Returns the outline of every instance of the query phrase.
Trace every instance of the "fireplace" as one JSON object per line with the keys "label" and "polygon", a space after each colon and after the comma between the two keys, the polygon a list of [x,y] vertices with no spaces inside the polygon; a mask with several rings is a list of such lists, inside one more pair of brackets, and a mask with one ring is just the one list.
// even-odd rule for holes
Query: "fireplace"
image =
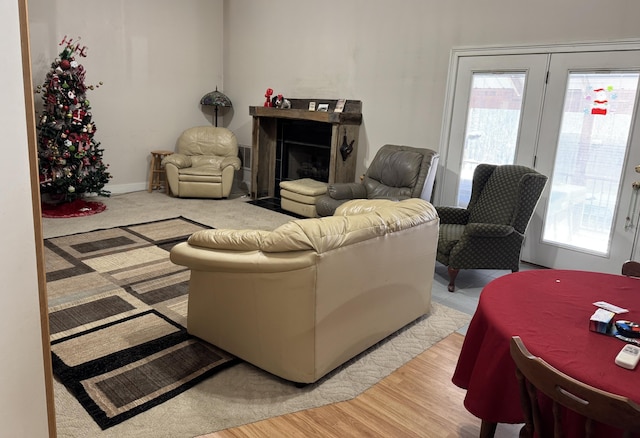
{"label": "fireplace", "polygon": [[283,120],[278,125],[278,129],[276,149],[275,178],[275,197],[279,199],[279,182],[305,178],[311,178],[318,181],[329,182],[329,170],[331,158],[331,125],[319,122],[303,120]]}
{"label": "fireplace", "polygon": [[[252,171],[251,194],[252,199],[269,198],[279,198],[279,183],[283,181],[307,178],[329,183],[354,182],[359,131],[362,118],[360,101],[347,100],[343,112],[333,112],[337,100],[315,99],[290,99],[292,105],[290,109],[283,109],[267,107],[250,107],[250,113],[253,117]],[[329,110],[325,112],[308,110],[310,101],[329,104]]]}

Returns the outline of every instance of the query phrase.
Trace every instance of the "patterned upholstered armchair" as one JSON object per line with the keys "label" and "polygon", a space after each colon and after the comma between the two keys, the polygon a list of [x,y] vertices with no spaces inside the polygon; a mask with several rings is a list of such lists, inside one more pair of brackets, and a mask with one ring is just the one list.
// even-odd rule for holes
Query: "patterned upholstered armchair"
{"label": "patterned upholstered armchair", "polygon": [[546,183],[547,177],[527,167],[518,165],[501,165],[479,164],[474,172],[471,197],[467,208],[449,207],[436,207],[440,220],[437,260],[448,267],[449,281],[448,290],[453,293],[455,286],[455,279],[460,269],[508,269],[514,272],[519,271],[520,255],[526,229]]}
{"label": "patterned upholstered armchair", "polygon": [[327,188],[327,194],[319,198],[316,202],[316,209],[319,216],[330,216],[342,204],[353,199],[381,199],[402,200],[410,198],[422,198],[430,203],[439,158],[439,154],[433,150],[413,147],[386,144],[376,154],[365,174],[361,182],[330,184]]}

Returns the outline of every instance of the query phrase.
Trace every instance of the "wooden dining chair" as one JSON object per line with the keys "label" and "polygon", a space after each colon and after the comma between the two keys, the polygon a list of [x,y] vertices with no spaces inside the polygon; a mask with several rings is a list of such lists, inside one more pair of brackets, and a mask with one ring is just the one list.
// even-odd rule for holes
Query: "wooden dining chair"
{"label": "wooden dining chair", "polygon": [[[625,397],[603,391],[574,379],[551,366],[542,359],[531,354],[518,336],[513,336],[510,343],[510,353],[516,365],[516,376],[519,382],[522,408],[525,418],[525,423],[519,437],[533,437],[534,431],[540,436],[562,437],[561,407],[572,410],[585,418],[585,437],[592,437],[593,422],[598,422],[625,430],[624,437],[630,437],[640,432],[640,405]],[[544,394],[551,399],[553,412],[553,425],[544,425],[537,400],[538,391]]]}
{"label": "wooden dining chair", "polygon": [[622,266],[622,275],[633,277],[640,277],[640,262],[638,261],[633,260],[629,260],[625,262],[624,262]]}

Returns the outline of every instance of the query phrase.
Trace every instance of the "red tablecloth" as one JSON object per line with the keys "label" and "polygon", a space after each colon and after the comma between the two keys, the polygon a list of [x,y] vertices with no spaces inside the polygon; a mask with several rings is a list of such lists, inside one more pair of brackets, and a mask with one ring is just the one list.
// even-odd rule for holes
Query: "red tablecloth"
{"label": "red tablecloth", "polygon": [[604,390],[626,396],[640,403],[640,366],[631,372],[614,364],[615,356],[625,344],[618,339],[589,331],[589,319],[596,309],[592,302],[605,301],[629,309],[629,313],[618,314],[614,319],[627,319],[640,322],[640,279],[595,272],[541,269],[510,274],[492,281],[482,291],[477,310],[470,324],[452,381],[467,392],[464,403],[468,411],[485,421],[495,423],[522,423],[524,419],[522,414],[514,364],[509,352],[510,337],[519,335],[531,353],[541,357],[554,367],[579,380]]}

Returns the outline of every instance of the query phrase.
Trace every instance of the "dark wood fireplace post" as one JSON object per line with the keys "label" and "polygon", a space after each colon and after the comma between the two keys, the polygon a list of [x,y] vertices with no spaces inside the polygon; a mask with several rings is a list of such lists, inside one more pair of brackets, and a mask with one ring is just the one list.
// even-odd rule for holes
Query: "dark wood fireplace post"
{"label": "dark wood fireplace post", "polygon": [[[258,106],[250,106],[249,111],[253,119],[251,177],[251,197],[254,199],[274,196],[276,192],[276,150],[278,139],[278,123],[283,119],[310,121],[330,124],[331,129],[329,174],[328,183],[355,181],[356,162],[359,132],[362,121],[362,102],[355,100],[347,100],[343,112],[334,112],[337,100],[317,99],[289,99],[291,103],[291,108],[286,109]],[[309,102],[316,102],[316,106],[322,103],[327,103],[329,107],[328,111],[309,111]],[[346,141],[347,148],[343,146]]]}

